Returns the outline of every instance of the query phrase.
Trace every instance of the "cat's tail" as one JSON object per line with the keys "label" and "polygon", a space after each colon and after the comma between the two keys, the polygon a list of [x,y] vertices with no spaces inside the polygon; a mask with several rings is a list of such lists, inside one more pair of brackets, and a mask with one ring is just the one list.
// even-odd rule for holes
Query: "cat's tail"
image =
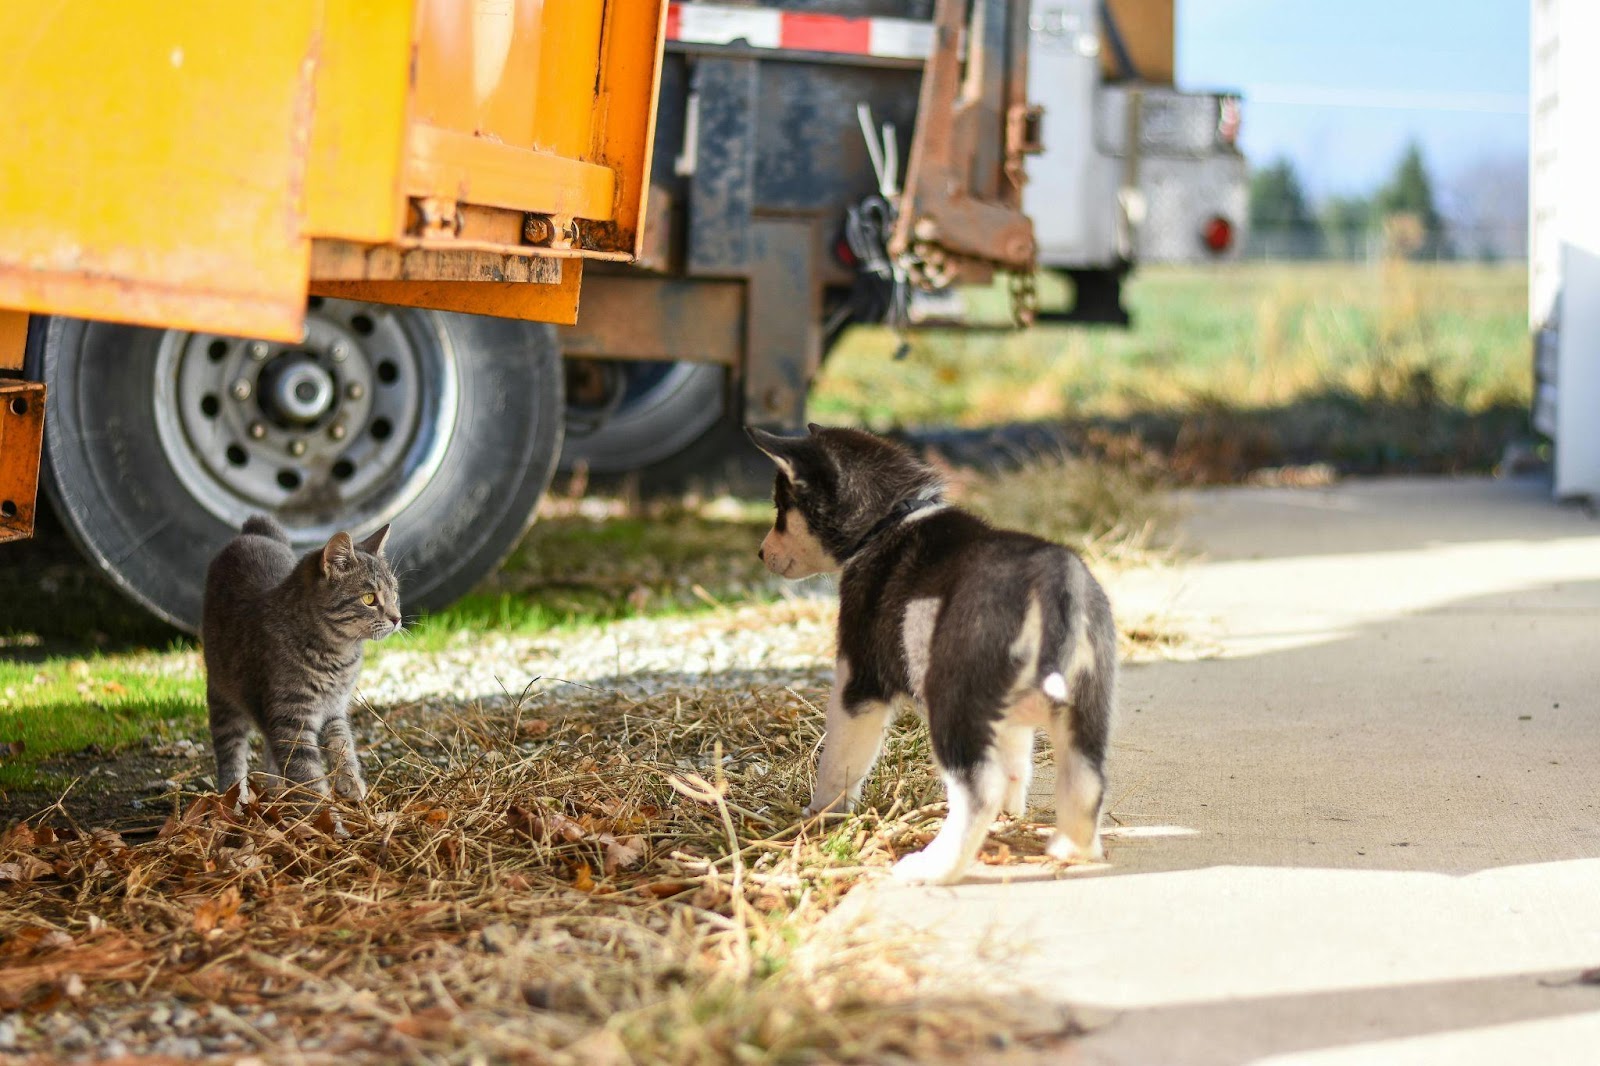
{"label": "cat's tail", "polygon": [[270,516],[264,515],[256,515],[247,519],[243,525],[242,530],[243,534],[253,534],[266,537],[286,545],[291,545],[290,538],[278,522]]}

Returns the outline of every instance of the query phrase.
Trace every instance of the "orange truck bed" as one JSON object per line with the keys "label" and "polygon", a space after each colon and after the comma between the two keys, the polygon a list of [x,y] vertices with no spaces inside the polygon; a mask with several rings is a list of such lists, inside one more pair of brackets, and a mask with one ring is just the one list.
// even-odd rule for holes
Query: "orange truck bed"
{"label": "orange truck bed", "polygon": [[223,0],[45,0],[8,9],[0,57],[0,380],[22,415],[0,414],[5,451],[0,540],[29,535],[35,491],[43,385],[20,381],[29,312],[295,342],[301,340],[308,297],[316,295],[566,324],[576,321],[584,260],[631,261],[640,254],[667,0],[279,0],[269,5]]}

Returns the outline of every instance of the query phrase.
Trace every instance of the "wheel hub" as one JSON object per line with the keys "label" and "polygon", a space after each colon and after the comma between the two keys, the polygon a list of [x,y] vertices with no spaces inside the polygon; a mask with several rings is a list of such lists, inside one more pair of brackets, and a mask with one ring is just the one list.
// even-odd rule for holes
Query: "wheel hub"
{"label": "wheel hub", "polygon": [[380,523],[393,517],[427,483],[454,429],[457,397],[453,354],[426,327],[426,317],[397,315],[384,306],[312,298],[301,343],[292,344],[170,331],[162,338],[157,361],[156,421],[162,444],[178,476],[205,507],[236,528],[249,514],[264,510],[276,513],[298,536],[325,536],[339,528]]}
{"label": "wheel hub", "polygon": [[336,405],[336,385],[333,375],[317,362],[314,353],[296,351],[285,353],[266,365],[261,372],[259,395],[263,412],[283,426],[308,426],[317,423]]}

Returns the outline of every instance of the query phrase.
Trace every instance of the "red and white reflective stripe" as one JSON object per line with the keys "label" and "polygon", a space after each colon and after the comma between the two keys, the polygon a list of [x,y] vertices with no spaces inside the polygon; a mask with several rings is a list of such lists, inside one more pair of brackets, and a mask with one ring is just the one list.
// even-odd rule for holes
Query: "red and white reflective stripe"
{"label": "red and white reflective stripe", "polygon": [[776,9],[694,2],[673,2],[668,5],[667,40],[688,43],[722,45],[741,43],[753,48],[793,50],[920,60],[931,54],[934,40],[933,26],[930,22],[880,17],[853,17],[794,12]]}

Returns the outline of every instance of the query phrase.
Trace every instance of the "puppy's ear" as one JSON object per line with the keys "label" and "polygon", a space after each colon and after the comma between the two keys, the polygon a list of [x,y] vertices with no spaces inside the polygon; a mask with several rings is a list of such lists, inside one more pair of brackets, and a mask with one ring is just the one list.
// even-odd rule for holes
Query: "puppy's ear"
{"label": "puppy's ear", "polygon": [[325,545],[321,554],[321,568],[324,576],[331,576],[334,572],[342,570],[354,560],[354,546],[349,533],[341,531],[334,534]]}
{"label": "puppy's ear", "polygon": [[382,555],[390,532],[391,524],[386,524],[356,546],[361,550],[375,556]]}
{"label": "puppy's ear", "polygon": [[825,427],[813,422],[808,424],[807,429],[811,436],[816,436],[824,430]]}
{"label": "puppy's ear", "polygon": [[792,455],[792,450],[797,441],[793,439],[781,437],[755,427],[746,427],[747,434],[756,447],[769,457],[786,476],[797,481],[795,461]]}

